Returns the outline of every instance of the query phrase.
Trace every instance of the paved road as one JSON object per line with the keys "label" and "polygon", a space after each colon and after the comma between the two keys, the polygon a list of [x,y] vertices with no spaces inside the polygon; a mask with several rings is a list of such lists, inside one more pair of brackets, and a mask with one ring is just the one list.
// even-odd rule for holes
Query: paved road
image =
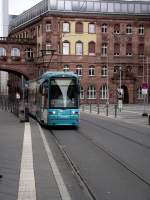
{"label": "paved road", "polygon": [[[148,124],[140,124],[137,117],[137,123],[131,123],[129,112],[128,112],[120,118],[114,119],[114,117],[105,117],[101,115],[85,113],[81,113],[81,124],[80,128],[76,130],[67,128],[53,129],[40,128],[36,121],[30,118],[30,123],[20,123],[18,119],[12,114],[0,110],[0,127],[2,127],[0,133],[0,174],[3,174],[3,178],[0,181],[0,199],[5,200],[50,200],[87,200],[91,199],[102,200],[150,200],[150,133]],[[123,117],[129,121],[124,122]],[[134,111],[132,106],[132,113]]]}
{"label": "paved road", "polygon": [[90,189],[95,199],[114,200],[146,200],[150,199],[150,174],[149,170],[150,164],[150,135],[149,128],[145,128],[131,124],[122,123],[118,121],[110,119],[105,119],[96,115],[82,114],[81,117],[81,127],[76,131],[57,130],[53,130],[53,134],[55,135],[59,142],[63,147],[65,151],[76,167],[82,177]]}

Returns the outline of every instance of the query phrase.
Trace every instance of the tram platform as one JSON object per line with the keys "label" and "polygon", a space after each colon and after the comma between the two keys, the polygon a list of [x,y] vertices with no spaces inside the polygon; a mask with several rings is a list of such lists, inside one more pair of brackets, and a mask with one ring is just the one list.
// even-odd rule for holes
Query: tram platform
{"label": "tram platform", "polygon": [[56,200],[60,200],[60,194],[51,168],[40,136],[39,132],[37,129],[37,123],[33,121],[31,127],[31,123],[27,122],[22,124],[19,119],[13,113],[6,111],[0,110],[0,176],[0,199],[3,200],[40,200],[40,199],[44,200],[51,199]]}

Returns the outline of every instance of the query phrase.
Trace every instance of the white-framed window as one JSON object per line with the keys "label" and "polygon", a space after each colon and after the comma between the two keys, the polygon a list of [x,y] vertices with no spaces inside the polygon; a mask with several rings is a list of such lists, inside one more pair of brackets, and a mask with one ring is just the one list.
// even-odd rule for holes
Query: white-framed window
{"label": "white-framed window", "polygon": [[64,22],[63,25],[63,32],[70,32],[70,23],[66,22]]}
{"label": "white-framed window", "polygon": [[69,55],[70,49],[70,43],[68,41],[64,41],[63,44],[63,55]]}
{"label": "white-framed window", "polygon": [[101,76],[106,77],[108,74],[108,70],[107,66],[103,65],[105,66],[102,66],[101,71]]}
{"label": "white-framed window", "polygon": [[95,67],[93,65],[89,67],[89,76],[95,76]]}
{"label": "white-framed window", "polygon": [[47,43],[46,46],[46,55],[51,54],[52,46],[52,44],[51,43]]}
{"label": "white-framed window", "polygon": [[12,48],[11,51],[11,56],[14,56],[19,57],[20,55],[20,49],[16,48]]}
{"label": "white-framed window", "polygon": [[91,85],[88,87],[88,94],[87,95],[88,99],[96,99],[96,91],[95,86]]}
{"label": "white-framed window", "polygon": [[51,23],[46,23],[46,32],[51,32],[52,28],[51,30],[52,26],[51,28]]}
{"label": "white-framed window", "polygon": [[80,99],[84,99],[84,90],[82,86],[80,88]]}
{"label": "white-framed window", "polygon": [[64,65],[63,71],[65,72],[69,71],[69,65],[65,64],[67,65]]}
{"label": "white-framed window", "polygon": [[132,34],[132,28],[131,24],[128,24],[126,28],[126,33],[128,34]]}
{"label": "white-framed window", "polygon": [[31,48],[27,48],[26,50],[25,48],[25,57],[28,58],[33,58],[33,50]]}
{"label": "white-framed window", "polygon": [[82,76],[82,65],[77,65],[76,68],[76,73],[78,76]]}
{"label": "white-framed window", "polygon": [[105,43],[103,43],[101,48],[101,52],[102,56],[106,56],[107,54],[107,44]]}
{"label": "white-framed window", "polygon": [[137,88],[137,99],[139,99],[139,100],[144,98],[143,94],[142,93],[142,87],[141,86]]}
{"label": "white-framed window", "polygon": [[144,35],[144,26],[145,25],[141,24],[139,26],[139,33],[140,35]]}
{"label": "white-framed window", "polygon": [[89,23],[89,33],[96,33],[96,27],[95,23]]}
{"label": "white-framed window", "polygon": [[104,33],[108,32],[107,31],[107,24],[102,24],[101,28],[101,32]]}
{"label": "white-framed window", "polygon": [[83,43],[81,41],[77,41],[79,42],[76,42],[75,46],[76,44],[76,49],[75,47],[76,51],[76,55],[83,55]]}
{"label": "white-framed window", "polygon": [[6,49],[2,47],[0,47],[0,56],[6,56]]}
{"label": "white-framed window", "polygon": [[100,91],[100,99],[107,99],[107,85],[105,84],[101,86]]}

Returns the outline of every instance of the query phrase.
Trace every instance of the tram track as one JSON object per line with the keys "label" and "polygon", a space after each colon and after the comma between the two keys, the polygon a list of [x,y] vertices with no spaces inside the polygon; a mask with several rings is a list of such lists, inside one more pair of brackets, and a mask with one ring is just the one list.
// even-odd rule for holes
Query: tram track
{"label": "tram track", "polygon": [[121,165],[122,166],[132,174],[134,175],[144,183],[150,187],[150,182],[146,180],[146,178],[139,173],[141,172],[139,172],[128,164],[128,163],[124,161],[118,156],[112,152],[107,148],[104,145],[97,143],[91,138],[81,131],[78,130],[77,132],[91,142],[95,146],[100,150],[104,152],[106,154],[111,158]]}
{"label": "tram track", "polygon": [[96,198],[96,196],[90,187],[85,179],[81,174],[79,170],[76,165],[70,157],[67,152],[63,147],[63,146],[60,142],[56,135],[55,134],[53,130],[50,130],[50,132],[54,139],[57,145],[63,156],[71,168],[73,172],[73,173],[79,182],[79,183],[84,190],[88,196],[90,200],[98,200],[98,198]]}
{"label": "tram track", "polygon": [[[136,177],[138,179],[149,187],[150,187],[150,182],[138,171],[131,166],[126,162],[124,161],[118,156],[112,152],[107,148],[101,144],[100,144],[95,141],[90,137],[85,134],[84,132],[79,129],[73,131],[77,134],[83,135],[81,136],[85,138],[85,139],[94,145],[98,150],[103,151],[106,155],[112,159],[124,168],[130,173]],[[55,131],[52,130],[50,131],[54,138],[57,145],[62,153],[64,157],[67,161],[71,167],[71,168],[73,171],[73,172],[88,195],[90,199],[91,200],[98,200],[98,199],[92,190],[84,176],[80,173],[80,169],[76,165],[67,152],[68,151],[64,149],[63,144],[62,145],[58,138],[56,134],[55,136]]]}
{"label": "tram track", "polygon": [[[136,140],[134,140],[134,139],[127,136],[121,134],[117,132],[113,131],[110,129],[98,124],[94,122],[89,120],[81,119],[81,121],[83,121],[91,124],[91,123],[98,128],[101,128],[105,130],[110,134],[112,134],[118,136],[127,140],[136,144],[149,150],[150,150],[150,146],[142,143]],[[123,127],[125,128],[124,125]],[[134,130],[136,133],[135,129]],[[120,127],[122,127],[121,125]]]}

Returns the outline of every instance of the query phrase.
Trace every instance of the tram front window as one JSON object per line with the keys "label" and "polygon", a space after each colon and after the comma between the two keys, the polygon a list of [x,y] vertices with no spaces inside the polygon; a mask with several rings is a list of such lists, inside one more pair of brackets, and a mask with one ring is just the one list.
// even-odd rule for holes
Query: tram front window
{"label": "tram front window", "polygon": [[77,95],[77,89],[76,80],[72,79],[60,78],[56,78],[51,80],[50,96],[51,100],[50,105],[51,103],[51,108],[76,108],[78,106]]}

